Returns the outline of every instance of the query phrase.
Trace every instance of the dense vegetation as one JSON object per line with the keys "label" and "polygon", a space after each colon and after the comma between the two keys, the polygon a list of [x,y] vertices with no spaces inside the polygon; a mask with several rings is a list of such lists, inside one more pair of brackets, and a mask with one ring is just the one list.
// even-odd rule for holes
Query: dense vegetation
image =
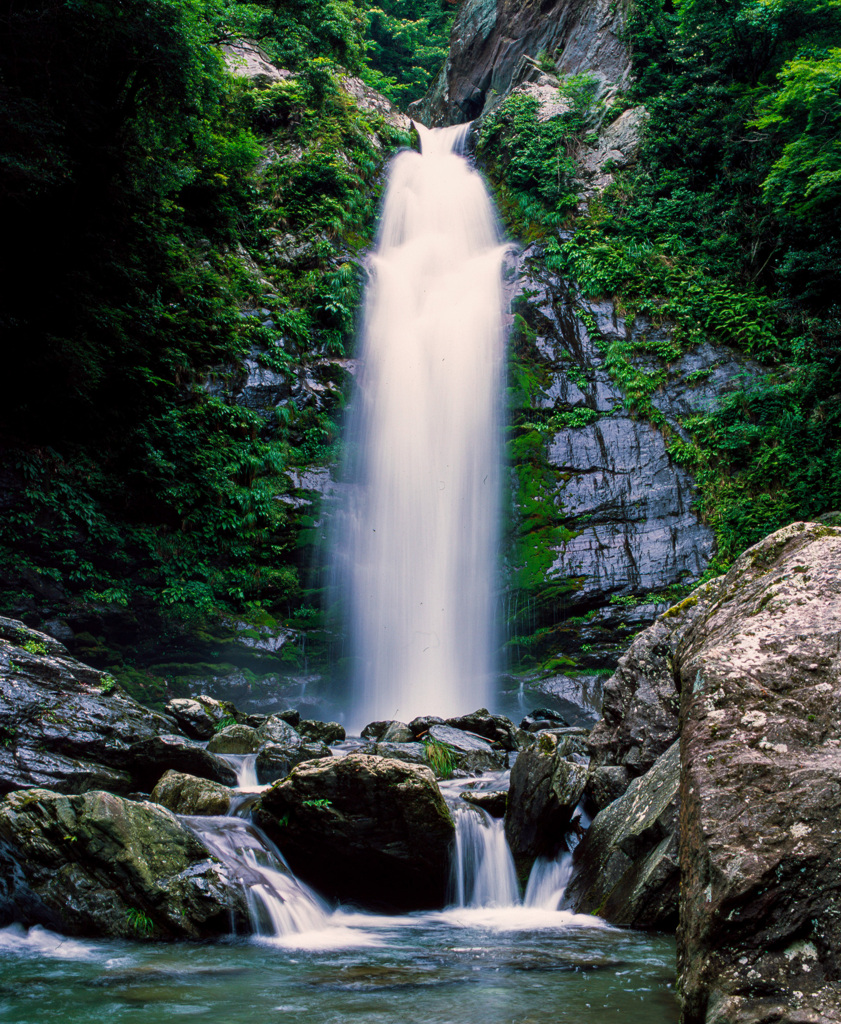
{"label": "dense vegetation", "polygon": [[[581,81],[561,86],[580,96],[568,113],[540,123],[534,115],[535,100],[513,95],[483,123],[479,150],[495,185],[510,229],[525,240],[543,239],[547,264],[591,295],[611,294],[622,310],[674,326],[668,351],[639,353],[616,341],[607,353],[607,366],[636,411],[665,431],[673,457],[691,469],[700,484],[700,511],[717,532],[717,571],[767,533],[795,519],[813,517],[841,504],[841,52],[841,4],[819,0],[683,0],[640,0],[633,7],[627,30],[635,77],[630,92],[609,110],[581,103]],[[634,368],[635,357],[657,355],[664,365],[704,339],[727,345],[760,362],[766,370],[713,412],[687,418],[688,442],[671,432],[649,400],[657,378]],[[637,166],[617,173],[613,185],[580,216],[575,209],[580,190],[572,154],[595,142],[594,129],[637,103],[650,113]]]}
{"label": "dense vegetation", "polygon": [[[147,619],[159,631],[179,623],[194,628],[232,612],[258,621],[312,614],[302,592],[301,516],[279,498],[291,486],[283,469],[323,463],[333,456],[344,381],[339,358],[353,333],[360,283],[358,257],[370,240],[376,211],[378,170],[394,147],[408,141],[375,114],[363,115],[339,85],[344,70],[365,74],[367,12],[352,1],[239,3],[231,0],[33,2],[5,9],[0,27],[0,101],[3,143],[0,159],[0,209],[10,259],[0,314],[7,390],[0,417],[4,470],[0,539],[1,611],[20,615],[74,614],[78,623]],[[261,90],[227,70],[219,44],[243,35],[259,38],[270,57],[294,74]],[[231,399],[248,353],[290,385],[272,420]],[[318,365],[323,402],[297,395],[294,382]],[[88,657],[116,658],[88,636]]]}

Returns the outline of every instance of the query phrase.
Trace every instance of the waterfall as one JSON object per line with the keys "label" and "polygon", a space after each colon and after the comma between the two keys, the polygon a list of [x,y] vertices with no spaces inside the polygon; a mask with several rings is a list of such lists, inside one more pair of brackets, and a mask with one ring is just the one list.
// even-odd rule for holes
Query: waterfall
{"label": "waterfall", "polygon": [[339,517],[335,556],[343,581],[354,663],[353,724],[394,717],[406,721],[424,712],[450,717],[489,704],[494,643],[493,619],[499,507],[502,333],[501,246],[493,207],[480,177],[460,153],[469,126],[430,131],[418,125],[423,151],[399,153],[391,167],[376,252],[370,259],[361,365],[349,424],[347,473],[353,485],[347,507]]}
{"label": "waterfall", "polygon": [[524,905],[527,907],[557,910],[563,897],[565,889],[573,873],[572,854],[565,851],[555,859],[537,858],[530,874],[524,898]]}
{"label": "waterfall", "polygon": [[247,899],[253,933],[264,938],[280,938],[291,934],[321,930],[329,926],[329,909],[314,892],[291,873],[282,855],[263,833],[241,817],[188,817],[183,819],[243,887]]}
{"label": "waterfall", "polygon": [[454,809],[456,828],[456,847],[452,863],[450,903],[462,907],[510,907],[519,904],[517,880],[512,856],[506,840],[502,819],[493,819],[482,809],[466,807]]}

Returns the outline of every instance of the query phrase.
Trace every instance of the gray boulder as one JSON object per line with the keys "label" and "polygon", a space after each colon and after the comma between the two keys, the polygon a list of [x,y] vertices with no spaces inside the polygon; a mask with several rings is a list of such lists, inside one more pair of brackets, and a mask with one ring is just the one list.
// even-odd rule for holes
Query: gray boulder
{"label": "gray boulder", "polygon": [[429,768],[354,752],[344,757],[327,758],[299,765],[287,779],[274,785],[255,806],[255,821],[277,842],[294,872],[330,898],[388,910],[428,909],[443,906],[446,897],[450,851],[455,835],[454,822]]}
{"label": "gray boulder", "polygon": [[269,742],[283,745],[291,749],[298,747],[303,741],[300,733],[283,718],[279,715],[272,715],[256,730],[261,742]]}
{"label": "gray boulder", "polygon": [[129,801],[101,791],[71,797],[35,789],[11,794],[0,802],[0,876],[5,880],[0,889],[0,923],[43,924],[70,935],[143,939],[202,939],[228,934],[232,926],[245,927],[248,918],[242,887],[226,875],[223,866],[212,861],[207,847],[168,810],[152,803]]}
{"label": "gray boulder", "polygon": [[329,745],[343,741],[346,736],[345,728],[337,722],[326,722],[311,720],[301,720],[296,729],[306,741],[317,741]]}
{"label": "gray boulder", "polygon": [[102,787],[124,794],[136,788],[133,777],[131,748],[137,743],[174,730],[173,720],[149,710],[122,692],[112,677],[72,658],[62,644],[46,634],[29,629],[22,622],[0,617],[0,792],[41,786],[68,793],[79,793]]}
{"label": "gray boulder", "polygon": [[378,742],[364,745],[358,752],[362,753],[429,766],[425,745],[421,742],[401,743]]}
{"label": "gray boulder", "polygon": [[229,811],[232,799],[236,796],[236,790],[208,780],[170,770],[158,781],[150,796],[150,801],[162,805],[177,814],[186,815],[226,815]]}
{"label": "gray boulder", "polygon": [[236,718],[236,708],[229,702],[223,702],[205,695],[201,695],[194,698],[177,698],[167,702],[166,709],[177,722],[181,730],[188,736],[195,739],[208,740],[213,736],[220,722],[227,718]]}
{"label": "gray boulder", "polygon": [[256,760],[256,773],[259,784],[265,785],[286,777],[294,766],[304,762],[333,756],[329,746],[319,741],[289,747],[283,744],[265,743],[259,749]]}
{"label": "gray boulder", "polygon": [[757,1024],[767,1021],[827,1022],[841,1020],[841,988],[838,965],[841,960],[841,842],[837,823],[841,817],[841,724],[841,529],[821,524],[794,523],[768,537],[742,555],[710,594],[707,606],[684,635],[677,662],[682,694],[681,885],[678,967],[685,1023]]}
{"label": "gray boulder", "polygon": [[566,890],[566,901],[578,912],[594,914],[619,925],[670,930],[677,924],[677,902],[679,883],[677,828],[678,824],[680,761],[679,743],[675,742],[658,760],[646,775],[633,781],[625,793],[596,816],[574,855],[577,870]]}
{"label": "gray boulder", "polygon": [[256,752],[264,741],[258,731],[244,724],[234,724],[216,732],[207,745],[207,750],[212,753],[244,755]]}
{"label": "gray boulder", "polygon": [[218,782],[228,786],[236,786],[238,776],[230,764],[194,743],[179,736],[163,735],[138,742],[129,749],[126,760],[129,765],[135,788],[143,792],[148,792],[167,770],[172,769],[183,773]]}

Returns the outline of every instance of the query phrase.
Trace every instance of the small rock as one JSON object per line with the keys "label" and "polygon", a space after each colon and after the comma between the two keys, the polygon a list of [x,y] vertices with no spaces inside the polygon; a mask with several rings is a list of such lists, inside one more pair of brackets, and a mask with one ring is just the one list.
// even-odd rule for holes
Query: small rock
{"label": "small rock", "polygon": [[508,800],[508,792],[504,790],[477,790],[475,791],[466,791],[461,794],[462,799],[479,807],[495,818],[503,818],[505,814]]}
{"label": "small rock", "polygon": [[181,737],[171,735],[155,736],[135,744],[130,748],[127,759],[136,788],[146,791],[150,790],[166,771],[171,769],[231,786],[236,786],[237,774],[229,764],[203,748]]}
{"label": "small rock", "polygon": [[448,726],[435,724],[429,728],[429,737],[437,742],[445,744],[458,753],[466,753],[470,751],[478,751],[491,752],[491,741],[481,736]]}
{"label": "small rock", "polygon": [[444,724],[444,719],[434,716],[421,716],[415,718],[409,723],[409,727],[413,733],[414,738],[419,738],[428,732],[429,728],[433,725],[438,724]]}

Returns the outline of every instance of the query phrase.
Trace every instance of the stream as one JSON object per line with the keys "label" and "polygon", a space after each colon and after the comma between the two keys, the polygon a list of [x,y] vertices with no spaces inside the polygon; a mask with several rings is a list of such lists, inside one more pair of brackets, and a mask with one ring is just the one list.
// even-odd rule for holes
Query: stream
{"label": "stream", "polygon": [[570,855],[536,864],[522,903],[501,822],[461,800],[463,788],[496,790],[507,786],[506,772],[440,784],[457,820],[457,848],[452,865],[451,906],[438,912],[388,916],[330,907],[290,873],[280,852],[248,819],[249,801],[258,790],[253,777],[253,758],[238,758],[242,800],[227,818],[183,818],[223,861],[233,866],[248,894],[254,934],[206,944],[175,944],[67,939],[39,927],[0,929],[0,1022],[86,1024],[124,1020],[140,1024],[155,1024],[183,1017],[234,1024],[281,1019],[316,1024],[334,1024],[354,1020],[392,1024],[575,1024],[616,1020],[626,1024],[676,1024],[679,1014],[673,993],[675,946],[673,938],[613,928],[599,919],[558,909],[571,870]]}

